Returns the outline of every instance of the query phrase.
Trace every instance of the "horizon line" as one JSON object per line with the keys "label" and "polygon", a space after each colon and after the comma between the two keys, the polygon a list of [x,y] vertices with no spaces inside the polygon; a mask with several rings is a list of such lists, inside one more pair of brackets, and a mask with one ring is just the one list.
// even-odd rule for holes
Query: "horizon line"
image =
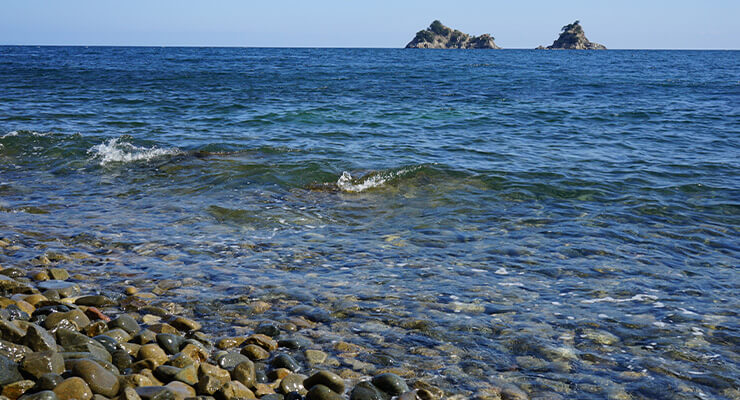
{"label": "horizon line", "polygon": [[[470,50],[475,51],[484,50],[538,50],[534,47],[515,47],[495,49],[408,49],[404,47],[351,46],[265,46],[231,45],[137,45],[111,44],[0,44],[0,47],[84,47],[88,48],[92,47],[109,48],[119,47],[122,48],[231,48],[254,49],[367,49],[390,50],[396,49],[417,51],[438,50]],[[738,51],[740,48],[608,48],[605,50],[628,51]],[[551,49],[550,51],[574,51],[571,49]],[[595,50],[574,50],[578,52],[584,51],[591,52]],[[604,50],[596,50],[596,52],[600,52]]]}

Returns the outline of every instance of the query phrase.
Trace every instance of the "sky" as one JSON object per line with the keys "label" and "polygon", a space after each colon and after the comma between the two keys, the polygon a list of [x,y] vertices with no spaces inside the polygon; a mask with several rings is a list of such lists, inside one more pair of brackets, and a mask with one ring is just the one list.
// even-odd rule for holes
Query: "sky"
{"label": "sky", "polygon": [[521,1],[383,0],[291,0],[269,1],[234,0],[129,0],[121,1],[87,0],[3,0],[0,4],[0,45],[96,45],[294,47],[402,47],[436,18],[451,27],[473,35],[492,34],[498,45],[507,48],[532,48],[553,43],[563,25],[580,19],[588,39],[614,49],[740,49],[740,0],[613,0]]}

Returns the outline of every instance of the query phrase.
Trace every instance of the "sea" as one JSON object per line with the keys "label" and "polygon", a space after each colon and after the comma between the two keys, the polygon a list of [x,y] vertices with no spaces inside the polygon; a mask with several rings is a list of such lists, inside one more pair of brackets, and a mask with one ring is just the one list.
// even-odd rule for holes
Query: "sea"
{"label": "sea", "polygon": [[447,396],[470,398],[514,385],[507,396],[582,399],[739,399],[740,390],[740,51],[466,51],[383,49],[84,47],[6,47],[0,47],[0,238],[13,245],[0,248],[1,267],[35,267],[41,258],[94,271],[101,284],[176,282],[163,298],[192,310],[210,335],[234,335],[249,320],[284,321],[300,317],[317,324],[303,335],[342,367],[366,376],[386,369],[444,390]]}

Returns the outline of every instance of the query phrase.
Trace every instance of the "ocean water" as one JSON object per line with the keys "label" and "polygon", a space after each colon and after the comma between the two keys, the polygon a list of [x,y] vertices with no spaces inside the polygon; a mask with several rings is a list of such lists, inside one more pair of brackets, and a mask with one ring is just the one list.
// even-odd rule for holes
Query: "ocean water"
{"label": "ocean water", "polygon": [[[365,348],[354,360],[333,352],[344,366],[371,374],[374,369],[397,368],[456,395],[473,396],[491,386],[515,385],[531,395],[556,392],[565,398],[676,399],[740,398],[740,234],[740,51],[424,51],[385,49],[96,48],[72,47],[0,47],[0,236],[19,245],[0,250],[0,266],[29,265],[41,254],[80,252],[96,260],[85,267],[113,283],[123,275],[136,279],[177,279],[187,283],[170,294],[172,300],[191,306],[213,335],[232,334],[239,318],[279,320],[300,314],[319,323],[311,339],[331,351],[333,342],[347,341]],[[250,316],[250,300],[272,304],[268,312]]]}

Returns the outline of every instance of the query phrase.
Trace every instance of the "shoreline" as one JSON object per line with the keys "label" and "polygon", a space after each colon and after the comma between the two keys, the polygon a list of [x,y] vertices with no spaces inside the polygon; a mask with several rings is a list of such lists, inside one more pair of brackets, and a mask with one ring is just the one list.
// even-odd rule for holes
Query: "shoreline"
{"label": "shoreline", "polygon": [[[271,321],[258,317],[271,306],[264,301],[254,301],[251,306],[255,313],[243,323],[250,323],[252,327],[232,325],[229,329],[240,334],[228,334],[201,324],[191,306],[178,304],[178,296],[172,296],[167,292],[184,287],[183,281],[147,279],[134,285],[132,279],[102,279],[105,275],[85,274],[84,267],[59,268],[73,260],[85,260],[82,252],[67,254],[45,253],[27,262],[36,266],[0,265],[0,290],[3,295],[1,359],[12,372],[0,385],[3,395],[10,399],[53,400],[52,389],[58,399],[74,398],[69,390],[97,395],[108,394],[107,398],[136,399],[136,394],[145,399],[174,398],[178,400],[196,396],[214,396],[227,400],[240,398],[299,399],[295,392],[309,400],[341,398],[342,394],[356,400],[397,396],[406,399],[438,399],[444,396],[442,390],[420,380],[406,380],[397,374],[408,375],[408,371],[375,368],[372,375],[360,373],[366,365],[358,360],[356,371],[339,362],[364,350],[361,346],[346,342],[336,342],[334,348],[325,348],[300,334],[321,324],[304,317],[292,317],[282,321]],[[97,370],[100,366],[110,372],[119,383],[117,388],[100,389],[84,368]],[[11,252],[16,245],[8,239],[0,239],[0,249]],[[33,342],[29,336],[46,338],[45,345],[24,346]],[[42,376],[42,371],[55,373],[53,388]],[[101,365],[80,367],[78,359],[92,360]],[[236,367],[242,363],[251,375],[245,379]],[[205,388],[220,373],[222,384]],[[29,360],[38,358],[47,362],[41,369]],[[81,355],[79,345],[92,350]],[[189,379],[175,377],[179,374],[189,374]],[[74,343],[64,335],[74,336]],[[231,379],[223,378],[225,370]],[[327,384],[335,390],[326,391]]]}

